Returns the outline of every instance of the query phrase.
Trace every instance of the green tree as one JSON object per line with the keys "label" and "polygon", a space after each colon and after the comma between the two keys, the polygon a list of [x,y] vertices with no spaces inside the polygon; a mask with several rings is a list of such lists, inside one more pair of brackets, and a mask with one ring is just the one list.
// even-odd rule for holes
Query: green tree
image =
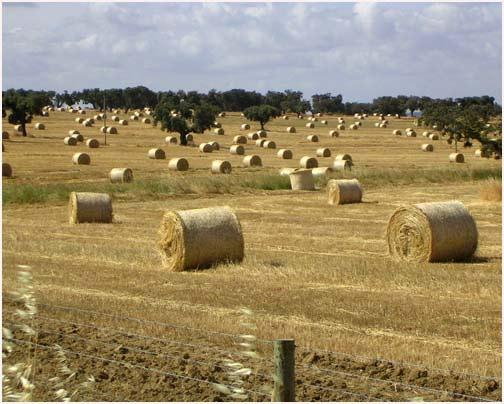
{"label": "green tree", "polygon": [[42,108],[50,103],[50,99],[46,92],[40,92],[10,89],[5,92],[2,101],[2,108],[9,111],[7,118],[8,118],[8,122],[15,125],[20,124],[22,130],[23,136],[27,136],[25,124],[31,122],[34,115],[42,115]]}
{"label": "green tree", "polygon": [[264,125],[272,118],[279,117],[280,113],[279,109],[266,104],[264,105],[252,106],[244,110],[244,116],[249,120],[259,122],[263,131],[264,129]]}

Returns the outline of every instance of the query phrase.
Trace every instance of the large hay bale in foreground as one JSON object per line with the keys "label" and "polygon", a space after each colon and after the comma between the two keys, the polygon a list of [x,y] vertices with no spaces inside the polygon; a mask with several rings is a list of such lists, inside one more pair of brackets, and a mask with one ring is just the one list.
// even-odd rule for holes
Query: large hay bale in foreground
{"label": "large hay bale in foreground", "polygon": [[35,129],[40,130],[45,130],[45,125],[42,123],[36,123],[35,125]]}
{"label": "large hay bale in foreground", "polygon": [[284,159],[291,159],[293,158],[293,154],[291,150],[287,149],[279,149],[277,153],[277,157]]}
{"label": "large hay bale in foreground", "polygon": [[2,176],[8,178],[12,176],[12,167],[7,163],[2,163]]}
{"label": "large hay bale in foreground", "polygon": [[230,162],[226,160],[213,160],[212,163],[211,168],[211,172],[215,174],[230,174],[232,170],[232,166]]}
{"label": "large hay bale in foreground", "polygon": [[308,156],[303,156],[300,160],[300,167],[302,168],[309,169],[318,167],[318,161],[316,158]]}
{"label": "large hay bale in foreground", "polygon": [[71,224],[86,223],[111,223],[113,218],[112,209],[112,201],[110,195],[105,193],[77,192],[71,192],[69,203],[69,221]]}
{"label": "large hay bale in foreground", "polygon": [[425,152],[433,152],[434,148],[432,144],[424,144],[421,146],[421,150]]}
{"label": "large hay bale in foreground", "polygon": [[287,133],[296,133],[296,128],[291,126],[286,128]]}
{"label": "large hay bale in foreground", "polygon": [[165,159],[166,157],[164,150],[159,148],[153,148],[148,151],[148,157],[151,159]]}
{"label": "large hay bale in foreground", "polygon": [[347,180],[343,179],[344,180],[330,180],[327,185],[328,195],[328,203],[332,205],[337,205],[355,203],[360,203],[362,199],[363,192],[360,184],[358,180],[356,179]]}
{"label": "large hay bale in foreground", "polygon": [[110,181],[113,183],[129,183],[133,181],[133,173],[131,169],[129,168],[114,168],[110,171],[109,175]]}
{"label": "large hay bale in foreground", "polygon": [[241,145],[232,145],[230,148],[230,153],[234,155],[244,155],[245,151],[245,148]]}
{"label": "large hay bale in foreground", "polygon": [[289,175],[292,190],[306,190],[311,191],[315,190],[314,179],[312,172],[312,170],[308,169],[297,169],[292,172]]}
{"label": "large hay bale in foreground", "polygon": [[163,217],[159,232],[160,238],[158,245],[161,251],[163,266],[169,270],[178,272],[191,269],[200,269],[209,267],[213,264],[221,262],[242,262],[244,255],[244,241],[240,223],[234,212],[226,206],[180,211],[167,211]]}
{"label": "large hay bale in foreground", "polygon": [[189,164],[187,159],[183,158],[173,158],[169,160],[168,166],[169,170],[176,171],[187,171],[189,168]]}
{"label": "large hay bale in foreground", "polygon": [[329,148],[318,148],[316,151],[317,158],[318,157],[329,157],[331,156],[331,152]]}
{"label": "large hay bale in foreground", "polygon": [[93,138],[86,140],[86,146],[89,148],[99,148],[100,144],[98,140]]}
{"label": "large hay bale in foreground", "polygon": [[449,161],[451,162],[460,163],[464,163],[464,155],[461,153],[451,153],[449,156]]}
{"label": "large hay bale in foreground", "polygon": [[64,144],[67,145],[73,146],[77,145],[77,139],[75,137],[71,137],[69,136],[64,138]]}
{"label": "large hay bale in foreground", "polygon": [[448,201],[446,202],[422,203],[417,205],[400,207],[394,212],[389,221],[386,236],[390,255],[395,259],[412,262],[438,262],[458,260],[463,260],[471,257],[477,248],[478,240],[478,234],[475,221],[469,212],[460,201]]}
{"label": "large hay bale in foreground", "polygon": [[245,167],[261,167],[262,165],[262,161],[259,155],[249,155],[249,156],[245,156],[243,160],[243,163]]}
{"label": "large hay bale in foreground", "polygon": [[82,165],[89,165],[91,161],[90,156],[86,153],[75,153],[72,158],[73,164]]}

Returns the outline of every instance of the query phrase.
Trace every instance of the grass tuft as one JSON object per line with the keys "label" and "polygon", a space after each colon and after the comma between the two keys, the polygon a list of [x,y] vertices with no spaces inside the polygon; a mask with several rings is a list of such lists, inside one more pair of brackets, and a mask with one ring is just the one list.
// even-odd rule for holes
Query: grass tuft
{"label": "grass tuft", "polygon": [[498,202],[502,201],[502,180],[493,178],[494,179],[488,179],[483,182],[480,187],[480,197],[482,200],[489,201]]}

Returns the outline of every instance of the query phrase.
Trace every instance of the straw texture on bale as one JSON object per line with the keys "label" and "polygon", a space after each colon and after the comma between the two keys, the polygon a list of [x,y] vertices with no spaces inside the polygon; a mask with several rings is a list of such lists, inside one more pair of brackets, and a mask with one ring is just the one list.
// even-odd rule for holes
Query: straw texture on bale
{"label": "straw texture on bale", "polygon": [[5,131],[2,131],[2,140],[8,140],[10,137],[9,133]]}
{"label": "straw texture on bale", "polygon": [[319,140],[318,136],[316,135],[309,135],[308,137],[307,135],[307,140],[311,142],[318,142]]}
{"label": "straw texture on bale", "polygon": [[220,262],[242,262],[244,255],[244,241],[240,223],[233,211],[226,206],[180,211],[167,211],[163,217],[159,232],[160,238],[158,245],[161,251],[162,259],[164,267],[171,271],[181,272],[186,270],[206,268]]}
{"label": "straw texture on bale", "polygon": [[313,128],[316,126],[311,122],[307,123],[305,126],[308,128]]}
{"label": "straw texture on bale", "polygon": [[112,207],[112,201],[110,195],[105,193],[77,192],[71,192],[69,202],[69,221],[71,224],[86,223],[111,223],[113,218]]}
{"label": "straw texture on bale", "polygon": [[464,155],[460,153],[451,153],[449,156],[449,160],[450,162],[463,163],[464,161]]}
{"label": "straw texture on bale", "polygon": [[142,122],[146,124],[150,124],[151,123],[151,119],[149,118],[144,118],[143,117]]}
{"label": "straw texture on bale", "polygon": [[214,134],[219,135],[224,135],[224,129],[220,128],[216,128],[215,130],[214,128]]}
{"label": "straw texture on bale", "polygon": [[86,140],[86,146],[89,148],[99,148],[100,144],[98,140],[93,138]]}
{"label": "straw texture on bale", "polygon": [[81,165],[89,165],[91,161],[90,156],[86,153],[75,153],[73,156],[72,160],[74,164]]}
{"label": "straw texture on bale", "polygon": [[350,180],[330,180],[327,185],[328,195],[328,203],[332,205],[337,205],[355,203],[360,203],[362,199],[363,192],[360,184],[357,179],[352,179]]}
{"label": "straw texture on bale", "polygon": [[114,168],[110,171],[109,175],[110,181],[113,183],[129,183],[133,181],[133,173],[131,169],[129,168]]}
{"label": "straw texture on bale", "polygon": [[308,156],[303,156],[300,160],[300,167],[307,169],[309,169],[318,167],[318,161],[316,158]]}
{"label": "straw texture on bale", "polygon": [[7,163],[2,163],[2,176],[5,177],[11,177],[12,175],[12,167]]}
{"label": "straw texture on bale", "polygon": [[330,167],[318,167],[312,169],[312,174],[315,178],[320,177],[327,177],[331,175],[333,171],[334,170]]}
{"label": "straw texture on bale", "polygon": [[431,134],[429,137],[429,139],[434,140],[439,140],[439,135],[437,134]]}
{"label": "straw texture on bale", "polygon": [[189,168],[189,164],[187,159],[183,158],[171,158],[168,164],[168,168],[173,171],[187,171]]}
{"label": "straw texture on bale", "polygon": [[280,149],[279,151],[278,149],[277,155],[279,158],[286,159],[291,159],[293,158],[293,154],[291,150],[287,149]]}
{"label": "straw texture on bale", "polygon": [[213,150],[213,148],[211,144],[207,143],[203,143],[199,145],[199,151],[205,153],[211,153]]}
{"label": "straw texture on bale", "polygon": [[84,138],[82,134],[78,133],[76,134],[74,134],[69,137],[76,139],[75,140],[78,142],[83,142],[84,140]]}
{"label": "straw texture on bale", "polygon": [[255,132],[254,133],[250,133],[247,135],[248,139],[252,140],[256,140],[259,139],[259,135]]}
{"label": "straw texture on bale", "polygon": [[230,153],[234,155],[244,155],[245,151],[245,148],[241,145],[232,145],[230,148]]}
{"label": "straw texture on bale", "polygon": [[170,144],[176,144],[178,143],[178,139],[174,136],[169,136],[165,137],[165,143]]}
{"label": "straw texture on bale", "polygon": [[219,150],[220,148],[220,147],[219,143],[215,141],[212,141],[208,143],[212,146],[212,147],[214,151]]}
{"label": "straw texture on bale", "polygon": [[402,132],[400,130],[396,129],[397,130],[393,130],[392,134],[395,135],[400,135],[398,136],[402,135]]}
{"label": "straw texture on bale", "polygon": [[262,161],[259,155],[249,155],[249,156],[245,156],[243,160],[243,164],[247,167],[261,167],[262,165]]}
{"label": "straw texture on bale", "polygon": [[264,130],[260,130],[256,132],[259,136],[261,138],[266,138],[267,136],[267,132]]}
{"label": "straw texture on bale", "polygon": [[337,127],[338,130],[345,130],[345,125],[343,124],[339,124]]}
{"label": "straw texture on bale", "polygon": [[395,259],[412,262],[439,262],[463,260],[471,257],[476,250],[478,243],[478,234],[476,224],[472,216],[462,203],[458,201],[423,203],[410,206],[399,207],[392,215],[389,221],[386,236],[390,255]]}
{"label": "straw texture on bale", "polygon": [[347,160],[351,162],[352,162],[352,158],[351,155],[347,154],[338,154],[335,158],[335,160]]}
{"label": "straw texture on bale", "polygon": [[267,140],[263,138],[259,138],[261,139],[257,139],[256,142],[256,146],[259,147],[263,147],[263,145]]}
{"label": "straw texture on bale", "polygon": [[213,160],[212,163],[211,168],[211,172],[215,174],[230,174],[232,170],[232,166],[230,162],[226,160]]}
{"label": "straw texture on bale", "polygon": [[65,137],[64,140],[64,144],[67,145],[73,146],[77,145],[77,139],[74,137]]}
{"label": "straw texture on bale", "polygon": [[331,156],[331,152],[329,148],[318,148],[316,151],[316,155],[319,157],[329,157]]}
{"label": "straw texture on bale", "polygon": [[335,160],[333,163],[332,167],[334,171],[340,171],[351,170],[352,165],[351,161],[347,160]]}
{"label": "straw texture on bale", "polygon": [[421,150],[425,152],[433,152],[434,148],[432,144],[424,144],[421,146]]}
{"label": "straw texture on bale", "polygon": [[152,159],[165,159],[166,156],[164,150],[163,150],[159,148],[153,148],[148,151],[148,157]]}
{"label": "straw texture on bale", "polygon": [[333,130],[329,131],[329,136],[332,137],[337,137],[339,136],[339,132],[336,130]]}
{"label": "straw texture on bale", "polygon": [[248,130],[250,129],[250,125],[246,123],[245,123],[240,126],[240,130]]}
{"label": "straw texture on bale", "polygon": [[266,140],[262,145],[263,148],[274,149],[276,148],[276,144],[275,142],[270,140]]}
{"label": "straw texture on bale", "polygon": [[112,127],[109,127],[106,129],[107,133],[112,134],[117,134],[118,132],[116,128],[111,126]]}
{"label": "straw texture on bale", "polygon": [[233,138],[233,142],[236,144],[247,144],[247,137],[242,135],[238,135]]}
{"label": "straw texture on bale", "polygon": [[35,125],[35,129],[39,130],[43,130],[45,129],[45,125],[42,123],[36,123]]}
{"label": "straw texture on bale", "polygon": [[295,127],[289,126],[291,127],[287,127],[286,129],[287,133],[296,133],[296,131]]}
{"label": "straw texture on bale", "polygon": [[279,171],[280,176],[288,176],[297,169],[295,168],[281,168]]}
{"label": "straw texture on bale", "polygon": [[289,174],[291,185],[291,190],[306,190],[311,191],[315,190],[314,179],[313,175],[312,170],[308,169],[296,169]]}

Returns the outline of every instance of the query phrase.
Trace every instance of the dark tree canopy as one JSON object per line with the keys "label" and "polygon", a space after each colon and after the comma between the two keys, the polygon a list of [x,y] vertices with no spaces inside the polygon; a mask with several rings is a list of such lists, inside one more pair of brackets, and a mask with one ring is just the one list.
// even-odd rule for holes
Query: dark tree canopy
{"label": "dark tree canopy", "polygon": [[272,106],[268,105],[259,105],[257,106],[253,106],[248,108],[243,111],[244,115],[248,120],[255,121],[260,123],[262,129],[264,130],[264,125],[272,118],[278,117],[280,114],[280,110]]}
{"label": "dark tree canopy", "polygon": [[43,91],[26,91],[22,89],[18,90],[11,89],[3,92],[2,99],[2,109],[9,112],[7,114],[8,122],[15,125],[20,124],[23,132],[23,136],[26,136],[26,123],[30,123],[34,115],[41,115],[43,107],[50,104],[50,97],[48,93]]}

